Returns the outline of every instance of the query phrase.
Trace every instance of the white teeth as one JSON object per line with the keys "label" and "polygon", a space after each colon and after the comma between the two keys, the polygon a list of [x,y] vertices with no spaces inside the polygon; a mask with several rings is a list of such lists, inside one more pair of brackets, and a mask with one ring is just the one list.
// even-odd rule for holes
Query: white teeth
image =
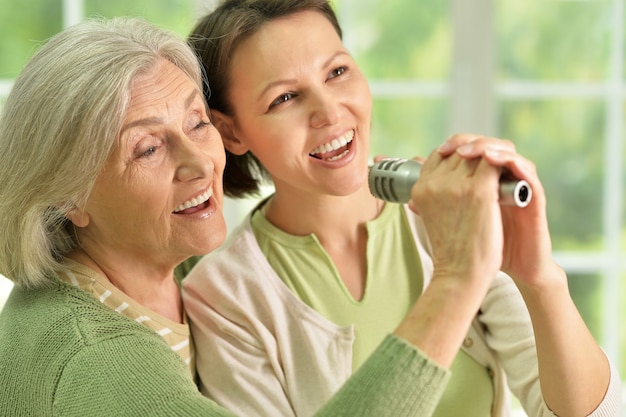
{"label": "white teeth", "polygon": [[[345,146],[353,140],[355,131],[351,130],[339,138],[335,139],[328,143],[317,146],[309,155],[315,155],[319,154],[333,151]],[[333,160],[339,159],[338,157],[328,159]],[[341,156],[346,155],[343,152]]]}
{"label": "white teeth", "polygon": [[179,212],[189,208],[194,207],[203,203],[209,200],[214,192],[210,189],[205,192],[197,197],[187,201],[176,208],[173,212]]}

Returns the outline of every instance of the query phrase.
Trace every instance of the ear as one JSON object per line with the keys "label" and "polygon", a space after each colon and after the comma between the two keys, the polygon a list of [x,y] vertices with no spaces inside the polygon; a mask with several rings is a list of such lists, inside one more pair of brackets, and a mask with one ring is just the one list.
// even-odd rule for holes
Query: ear
{"label": "ear", "polygon": [[225,148],[234,155],[242,155],[249,151],[248,147],[237,137],[233,117],[211,108],[211,116],[213,123],[221,135]]}
{"label": "ear", "polygon": [[87,226],[90,222],[90,218],[88,214],[84,210],[77,207],[72,208],[67,215],[67,217],[76,227],[83,228]]}

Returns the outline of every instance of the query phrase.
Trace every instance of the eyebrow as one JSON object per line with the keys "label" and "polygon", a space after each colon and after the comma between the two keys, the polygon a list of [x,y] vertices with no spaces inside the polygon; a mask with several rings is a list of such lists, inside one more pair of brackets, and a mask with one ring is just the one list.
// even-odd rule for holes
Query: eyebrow
{"label": "eyebrow", "polygon": [[[162,122],[163,119],[159,117],[150,117],[146,118],[133,121],[123,126],[120,132],[120,136],[124,131],[137,126],[144,126],[157,124]],[[199,94],[198,90],[194,88],[194,91],[186,98],[184,103],[185,109],[188,109]]]}
{"label": "eyebrow", "polygon": [[[282,79],[270,83],[259,93],[258,97],[259,99],[265,95],[267,91],[277,86],[282,85],[290,84],[294,84],[298,81],[295,79]],[[340,50],[334,54],[328,59],[324,62],[321,68],[325,68],[330,66],[331,62],[341,55],[345,55],[350,56],[348,52],[344,50]]]}

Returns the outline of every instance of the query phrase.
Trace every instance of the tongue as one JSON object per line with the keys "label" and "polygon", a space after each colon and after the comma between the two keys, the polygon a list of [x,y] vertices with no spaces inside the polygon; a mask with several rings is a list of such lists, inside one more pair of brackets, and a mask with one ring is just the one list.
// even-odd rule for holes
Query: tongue
{"label": "tongue", "polygon": [[341,147],[338,149],[328,152],[316,154],[315,157],[324,160],[340,155],[347,150],[347,146],[348,145]]}
{"label": "tongue", "polygon": [[202,210],[208,206],[208,201],[205,202],[196,206],[191,207],[181,211],[176,212],[175,214],[192,214],[194,213]]}

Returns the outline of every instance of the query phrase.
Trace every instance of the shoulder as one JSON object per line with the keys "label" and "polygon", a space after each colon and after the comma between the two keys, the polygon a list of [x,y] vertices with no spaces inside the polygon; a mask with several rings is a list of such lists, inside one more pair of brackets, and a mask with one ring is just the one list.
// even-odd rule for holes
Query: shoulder
{"label": "shoulder", "polygon": [[15,302],[11,304],[7,312],[7,321],[13,321],[18,315],[23,327],[27,325],[29,329],[29,334],[34,338],[46,336],[48,344],[54,342],[59,345],[80,344],[89,345],[108,338],[115,338],[122,334],[137,333],[148,336],[153,332],[141,325],[123,316],[102,304],[90,294],[69,284],[60,281],[56,281],[47,287],[29,290],[25,289],[16,289]]}
{"label": "shoulder", "polygon": [[193,322],[206,315],[222,315],[234,322],[249,322],[270,321],[278,317],[308,317],[310,321],[317,313],[311,314],[311,309],[293,294],[273,269],[260,248],[248,220],[234,230],[220,250],[205,256],[196,264],[182,282],[182,292],[186,310]]}
{"label": "shoulder", "polygon": [[[101,393],[100,388],[112,389],[113,385],[118,386],[120,378],[130,381],[148,381],[164,376],[181,384],[187,384],[187,390],[193,390],[193,384],[185,364],[156,333],[108,308],[86,292],[63,282],[53,282],[49,287],[30,290],[16,288],[0,318],[0,373],[9,376],[15,383],[0,389],[0,393],[6,393],[9,389],[16,403],[29,397],[41,409],[67,401],[79,403],[89,397],[94,401]],[[141,379],[148,374],[155,374],[149,379]]]}
{"label": "shoulder", "polygon": [[248,218],[231,233],[223,245],[217,250],[202,257],[189,272],[183,281],[184,289],[200,284],[205,285],[217,285],[222,282],[227,285],[235,285],[240,282],[249,280],[253,283],[257,281],[260,274],[266,275],[274,273],[262,252],[254,235]]}

